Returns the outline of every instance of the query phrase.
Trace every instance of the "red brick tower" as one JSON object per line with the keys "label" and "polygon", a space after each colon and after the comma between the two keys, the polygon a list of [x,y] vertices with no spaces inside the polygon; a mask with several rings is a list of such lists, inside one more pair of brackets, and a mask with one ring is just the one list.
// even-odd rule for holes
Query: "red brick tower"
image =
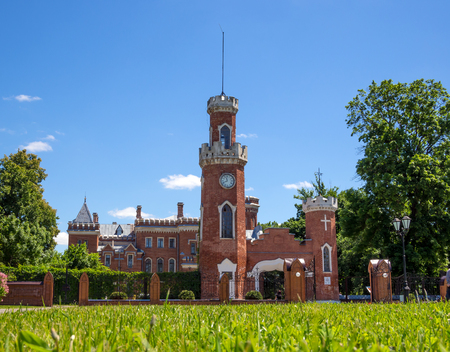
{"label": "red brick tower", "polygon": [[[247,162],[247,148],[235,142],[236,134],[236,114],[238,110],[238,99],[222,95],[210,98],[207,104],[207,111],[210,116],[209,143],[204,143],[200,149],[199,162],[202,172],[201,213],[199,267],[202,277],[202,298],[218,298],[217,289],[211,284],[221,274],[226,273],[233,282],[245,277],[247,255],[246,251],[245,200],[245,186],[244,167]],[[230,297],[242,298],[242,289],[239,284],[230,284]]]}
{"label": "red brick tower", "polygon": [[336,198],[332,197],[325,198],[321,196],[314,198],[309,198],[303,202],[302,208],[305,213],[306,239],[312,240],[312,248],[315,259],[316,291],[316,300],[330,300],[339,301],[338,265],[337,258],[335,212],[338,208],[338,203]]}

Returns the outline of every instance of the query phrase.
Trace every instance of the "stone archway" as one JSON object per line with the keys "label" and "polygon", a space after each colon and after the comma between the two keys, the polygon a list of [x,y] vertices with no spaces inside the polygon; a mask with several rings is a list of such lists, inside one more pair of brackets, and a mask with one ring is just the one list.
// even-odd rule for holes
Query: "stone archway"
{"label": "stone archway", "polygon": [[259,277],[261,273],[271,271],[275,271],[275,270],[283,272],[284,259],[278,258],[279,259],[269,260],[264,260],[257,263],[253,268],[253,269],[248,276],[253,277],[254,277],[255,281],[255,290],[260,292],[260,285]]}
{"label": "stone archway", "polygon": [[234,264],[230,259],[226,258],[219,264],[217,264],[218,269],[219,273],[219,277],[226,273],[228,275],[229,281],[229,288],[230,298],[235,298],[235,274],[237,266],[237,264]]}

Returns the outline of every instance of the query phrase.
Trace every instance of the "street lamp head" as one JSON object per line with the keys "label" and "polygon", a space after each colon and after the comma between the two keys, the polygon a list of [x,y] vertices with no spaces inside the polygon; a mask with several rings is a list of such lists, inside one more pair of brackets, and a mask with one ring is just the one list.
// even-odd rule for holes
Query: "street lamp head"
{"label": "street lamp head", "polygon": [[396,217],[393,221],[393,224],[396,232],[400,231],[400,227],[401,221],[397,218]]}
{"label": "street lamp head", "polygon": [[408,216],[404,216],[402,219],[402,223],[403,227],[405,230],[409,230],[411,220]]}

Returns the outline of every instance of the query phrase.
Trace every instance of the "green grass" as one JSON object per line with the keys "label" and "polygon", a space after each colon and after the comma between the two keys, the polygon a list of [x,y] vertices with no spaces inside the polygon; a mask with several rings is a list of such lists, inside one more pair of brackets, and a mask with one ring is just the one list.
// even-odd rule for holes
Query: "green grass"
{"label": "green grass", "polygon": [[[30,350],[29,346],[41,351],[47,350],[76,351],[296,351],[352,351],[356,350],[371,351],[450,351],[450,303],[408,304],[311,304],[219,306],[106,306],[62,308],[42,310],[23,310],[0,314],[0,351],[8,351]],[[56,331],[52,337],[51,328]]]}
{"label": "green grass", "polygon": [[37,306],[19,305],[0,305],[0,309],[12,309],[29,308],[44,308],[41,306]]}

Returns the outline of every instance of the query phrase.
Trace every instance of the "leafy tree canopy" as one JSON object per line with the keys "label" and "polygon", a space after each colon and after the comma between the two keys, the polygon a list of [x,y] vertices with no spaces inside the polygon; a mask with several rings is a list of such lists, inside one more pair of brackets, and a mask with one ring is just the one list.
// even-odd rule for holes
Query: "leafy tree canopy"
{"label": "leafy tree canopy", "polygon": [[353,190],[347,194],[348,206],[341,214],[341,225],[345,236],[357,240],[359,248],[377,248],[380,256],[390,258],[393,262],[393,270],[401,271],[401,240],[395,234],[391,223],[393,218],[408,215],[412,218],[411,228],[405,238],[408,271],[415,271],[434,275],[447,264],[450,235],[450,216],[449,212],[450,192],[450,96],[440,82],[422,79],[410,83],[394,83],[390,80],[371,84],[367,92],[359,90],[357,95],[346,107],[348,111],[347,126],[352,129],[352,135],[357,135],[362,145],[363,156],[357,163],[356,171],[364,185],[361,190]]}
{"label": "leafy tree canopy", "polygon": [[93,253],[89,254],[85,243],[79,245],[72,245],[65,251],[63,255],[55,256],[52,261],[51,265],[55,267],[59,267],[63,268],[67,266],[70,269],[77,269],[79,270],[88,268],[98,270],[108,270],[108,268],[103,265],[100,260],[100,257],[98,253]]}
{"label": "leafy tree canopy", "polygon": [[54,237],[58,234],[56,210],[52,209],[48,203],[42,198],[44,190],[41,184],[47,176],[44,169],[40,167],[41,159],[33,154],[28,154],[25,149],[0,159],[0,262],[6,265],[15,266],[19,264],[38,264],[47,260],[55,245]]}

